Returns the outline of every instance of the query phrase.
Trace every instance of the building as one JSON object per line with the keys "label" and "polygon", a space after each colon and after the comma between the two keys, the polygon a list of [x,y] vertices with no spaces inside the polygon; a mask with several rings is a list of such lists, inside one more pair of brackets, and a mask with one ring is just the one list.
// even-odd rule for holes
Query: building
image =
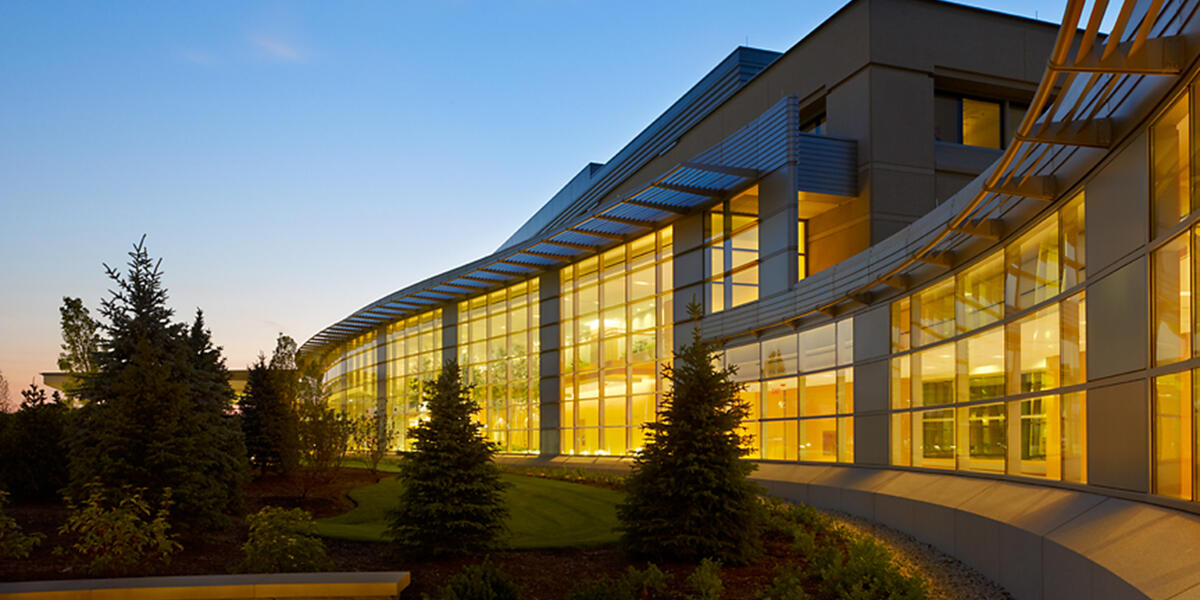
{"label": "building", "polygon": [[[725,343],[725,359],[746,383],[759,479],[775,493],[883,521],[958,556],[1021,598],[1200,598],[1200,372],[1200,315],[1191,300],[1200,228],[1193,149],[1193,92],[1200,27],[1196,0],[1069,2],[1061,26],[929,0],[854,0],[784,54],[740,47],[605,164],[589,164],[493,254],[375,301],[306,341],[301,352],[325,358],[332,402],[355,414],[384,409],[397,426],[420,418],[419,383],[448,359],[457,359],[474,385],[489,436],[508,453],[609,469],[635,451],[665,389],[660,368],[690,330],[686,304],[703,304],[702,332]],[[1107,35],[1098,32],[1106,14],[1113,24]]]}

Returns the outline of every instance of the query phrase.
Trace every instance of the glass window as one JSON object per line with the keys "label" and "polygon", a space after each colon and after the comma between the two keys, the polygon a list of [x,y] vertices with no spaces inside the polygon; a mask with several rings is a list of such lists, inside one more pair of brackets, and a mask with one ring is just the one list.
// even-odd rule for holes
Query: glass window
{"label": "glass window", "polygon": [[1170,230],[1191,212],[1189,163],[1190,157],[1190,136],[1188,95],[1184,94],[1168,109],[1151,128],[1152,185],[1153,189],[1152,208],[1154,222],[1153,231],[1155,237]]}
{"label": "glass window", "polygon": [[799,443],[799,460],[823,462],[834,462],[838,460],[837,418],[824,418],[822,419],[806,419],[799,421],[800,438]]}
{"label": "glass window", "polygon": [[1084,281],[1086,273],[1086,252],[1085,207],[1084,196],[1082,192],[1060,210],[1062,237],[1062,253],[1063,273],[1062,286],[1063,290],[1068,290]]}
{"label": "glass window", "polygon": [[962,144],[967,145],[998,149],[1002,148],[1001,129],[1001,104],[996,102],[962,98]]}
{"label": "glass window", "polygon": [[891,415],[890,423],[891,427],[891,445],[890,449],[891,465],[910,466],[912,462],[911,433],[912,429],[912,413],[906,412]]}
{"label": "glass window", "polygon": [[854,359],[854,318],[847,318],[837,322],[837,340],[838,345],[837,354],[837,363],[839,366],[853,363]]}
{"label": "glass window", "polygon": [[1055,296],[1059,293],[1059,262],[1057,217],[1052,217],[1044,220],[1006,248],[1007,276],[1006,289],[1010,308],[1015,311],[1026,309]]}
{"label": "glass window", "polygon": [[896,409],[905,409],[911,406],[911,396],[913,387],[911,380],[911,361],[910,354],[892,358],[890,362],[891,370],[891,408]]}
{"label": "glass window", "polygon": [[732,308],[758,299],[758,186],[753,186],[728,201],[720,203],[708,211],[706,239],[707,252],[705,264],[708,294],[708,309],[710,313]]}
{"label": "glass window", "polygon": [[1060,302],[1059,306],[1062,322],[1062,361],[1061,382],[1064,387],[1086,382],[1086,304],[1084,292],[1080,292]]}
{"label": "glass window", "polygon": [[[666,380],[659,376],[660,360],[669,361],[671,345],[671,235],[669,227],[561,269],[560,282],[564,293],[560,298],[560,352],[564,362],[574,360],[576,370],[572,378],[565,371],[560,379],[564,403],[570,397],[580,398],[573,422],[563,424],[574,429],[561,437],[563,454],[623,455],[640,448],[644,440],[643,424],[654,417],[657,396],[666,391]],[[528,361],[531,391],[537,386],[537,333],[531,330]],[[529,299],[531,323],[537,318],[537,290],[531,287]],[[579,288],[573,301],[567,290],[573,285]],[[536,428],[530,426],[530,440],[537,435]]]}
{"label": "glass window", "polygon": [[802,408],[801,416],[818,416],[833,415],[837,413],[837,376],[835,371],[827,371],[822,373],[806,375],[800,378],[803,385]]}
{"label": "glass window", "polygon": [[910,297],[905,297],[893,302],[890,307],[891,315],[891,344],[893,353],[906,351],[912,347],[910,337],[911,326],[910,305]]}
{"label": "glass window", "polygon": [[1191,372],[1185,371],[1155,378],[1154,417],[1154,489],[1157,494],[1176,498],[1189,499],[1193,498],[1192,425],[1192,389]]}
{"label": "glass window", "polygon": [[982,327],[1002,319],[1004,315],[1004,287],[1005,281],[1004,258],[1001,252],[997,252],[960,274],[957,279],[956,306],[959,332],[968,332]]}
{"label": "glass window", "polygon": [[799,333],[799,353],[800,357],[799,372],[807,372],[830,368],[837,365],[837,350],[836,327],[834,323],[810,329]]}
{"label": "glass window", "polygon": [[955,429],[954,408],[913,413],[914,440],[920,445],[914,451],[913,466],[954,469],[955,465]]}
{"label": "glass window", "polygon": [[1008,325],[1008,359],[1010,392],[1014,394],[1032,392],[1058,387],[1058,369],[1060,360],[1059,321],[1058,305],[1053,305]]}
{"label": "glass window", "polygon": [[797,336],[794,334],[781,337],[768,339],[761,342],[761,356],[763,376],[768,378],[777,376],[797,373]]}
{"label": "glass window", "polygon": [[912,364],[914,384],[913,389],[913,406],[936,406],[955,402],[955,344],[949,343],[912,354]]}
{"label": "glass window", "polygon": [[913,301],[914,327],[916,334],[915,346],[922,346],[949,338],[955,335],[955,283],[952,278],[933,285],[912,296]]}
{"label": "glass window", "polygon": [[1086,396],[1084,392],[1078,392],[1063,395],[1061,399],[1062,469],[1062,480],[1080,483],[1087,483],[1087,467],[1086,452],[1087,448],[1086,409]]}
{"label": "glass window", "polygon": [[1006,411],[1004,402],[960,408],[959,422],[965,429],[963,453],[964,463],[961,467],[969,470],[999,472],[1004,472],[1006,467],[1006,457],[1008,452]]}
{"label": "glass window", "polygon": [[1028,476],[1046,477],[1057,480],[1061,478],[1061,448],[1060,415],[1057,396],[1046,396],[1011,403],[1014,409],[1019,411],[1020,425],[1020,442],[1017,473]]}
{"label": "glass window", "polygon": [[1153,253],[1154,327],[1154,360],[1156,365],[1168,364],[1191,357],[1191,269],[1188,236],[1182,234]]}
{"label": "glass window", "polygon": [[1003,327],[996,327],[985,332],[974,335],[965,340],[966,356],[967,401],[976,401],[1005,396],[1005,363],[1004,336],[1005,332]]}

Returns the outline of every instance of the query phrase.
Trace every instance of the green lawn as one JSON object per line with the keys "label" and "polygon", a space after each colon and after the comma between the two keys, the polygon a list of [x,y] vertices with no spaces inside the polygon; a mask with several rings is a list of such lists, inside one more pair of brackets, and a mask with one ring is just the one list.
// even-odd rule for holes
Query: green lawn
{"label": "green lawn", "polygon": [[[624,493],[608,489],[547,479],[504,474],[501,478],[511,486],[506,491],[506,500],[510,513],[508,524],[510,535],[508,541],[512,547],[526,549],[588,546],[616,542],[618,535],[612,530],[616,525],[616,505],[623,499]],[[386,513],[396,505],[400,487],[395,477],[376,484],[352,490],[349,495],[359,505],[348,513],[317,521],[319,534],[327,537],[360,541],[386,541],[384,537]]]}

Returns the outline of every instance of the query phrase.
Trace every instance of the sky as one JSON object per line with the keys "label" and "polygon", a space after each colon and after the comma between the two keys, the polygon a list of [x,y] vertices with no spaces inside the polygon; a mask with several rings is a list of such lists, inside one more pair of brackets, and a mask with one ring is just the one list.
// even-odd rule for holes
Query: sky
{"label": "sky", "polygon": [[[379,297],[492,252],[589,161],[605,162],[739,44],[784,52],[844,4],[843,0],[608,2],[558,0],[375,2],[63,2],[0,2],[0,363],[13,395],[56,367],[60,341],[58,308],[64,296],[80,297],[95,314],[111,287],[102,265],[123,266],[132,245],[144,235],[152,256],[160,257],[176,319],[189,321],[200,307],[232,370],[244,368],[282,332],[300,342]],[[1059,23],[1065,0],[983,0],[969,4]]]}

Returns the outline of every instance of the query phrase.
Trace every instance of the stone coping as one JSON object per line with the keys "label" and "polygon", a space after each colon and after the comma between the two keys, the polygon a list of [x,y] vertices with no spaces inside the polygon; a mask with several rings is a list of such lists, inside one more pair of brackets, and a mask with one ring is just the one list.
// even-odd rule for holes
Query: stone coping
{"label": "stone coping", "polygon": [[182,576],[42,581],[0,583],[0,600],[79,600],[156,599],[179,600],[203,599],[214,600],[264,598],[395,598],[410,584],[410,573],[406,571],[386,572],[335,572]]}
{"label": "stone coping", "polygon": [[[954,556],[1001,585],[1018,600],[1128,599],[1200,600],[1200,515],[1145,502],[1085,491],[1005,480],[862,466],[820,465],[755,461],[759,467],[752,476],[773,495],[865,518],[897,529]],[[604,457],[564,457],[517,460],[510,456],[503,461],[511,464],[550,465],[613,472],[628,469],[629,460]]]}

